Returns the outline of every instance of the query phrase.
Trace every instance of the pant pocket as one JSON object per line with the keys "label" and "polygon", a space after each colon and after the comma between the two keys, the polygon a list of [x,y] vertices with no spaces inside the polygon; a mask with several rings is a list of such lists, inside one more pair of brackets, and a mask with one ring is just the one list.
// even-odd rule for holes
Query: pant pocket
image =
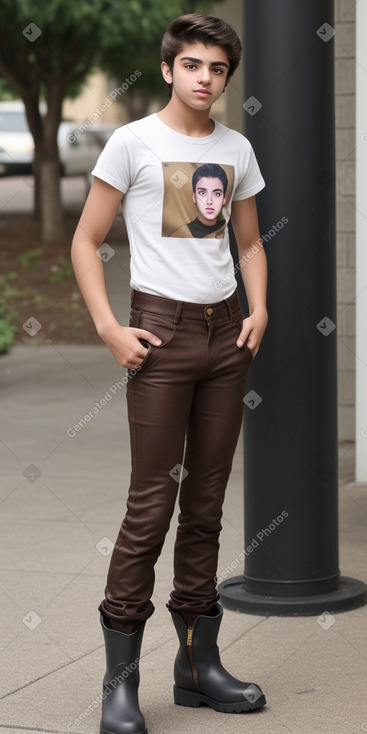
{"label": "pant pocket", "polygon": [[[240,310],[236,310],[233,314],[232,312],[232,318],[239,331],[239,334],[242,330],[243,324],[243,316],[241,311]],[[254,357],[252,351],[248,346],[246,342],[245,345],[240,348],[248,352],[252,360]]]}
{"label": "pant pocket", "polygon": [[169,345],[175,336],[176,330],[176,324],[174,324],[172,319],[170,318],[144,311],[140,311],[139,328],[149,331],[160,339],[162,344],[157,347],[153,346],[154,349],[161,349]]}
{"label": "pant pocket", "polygon": [[132,308],[130,312],[130,317],[129,326],[146,330],[150,332],[161,340],[161,344],[159,346],[149,343],[148,350],[146,355],[140,365],[140,369],[145,369],[147,364],[151,362],[152,358],[158,351],[167,347],[172,341],[176,331],[176,326],[170,318],[157,314]]}

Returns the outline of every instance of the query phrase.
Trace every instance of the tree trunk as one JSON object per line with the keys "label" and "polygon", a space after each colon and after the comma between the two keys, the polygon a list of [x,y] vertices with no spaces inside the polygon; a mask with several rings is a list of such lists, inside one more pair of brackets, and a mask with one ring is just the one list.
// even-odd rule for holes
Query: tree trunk
{"label": "tree trunk", "polygon": [[24,96],[24,101],[26,108],[29,125],[35,141],[34,175],[35,187],[35,214],[41,225],[41,239],[45,242],[52,242],[62,239],[65,235],[64,214],[61,201],[59,152],[57,139],[58,129],[61,117],[61,110],[65,84],[52,80],[46,84],[47,96],[47,112],[45,116],[40,116],[39,105],[39,93]]}
{"label": "tree trunk", "polygon": [[35,220],[40,223],[41,221],[41,207],[40,184],[40,176],[39,172],[36,168],[36,162],[34,158],[33,168],[34,184],[33,193],[34,191],[33,202],[33,212]]}
{"label": "tree trunk", "polygon": [[45,242],[51,242],[63,239],[65,232],[64,214],[61,201],[60,180],[60,165],[57,145],[47,145],[45,140],[43,145],[38,147],[35,158],[35,178],[39,187],[36,192],[36,196],[41,205],[40,217],[41,231],[41,239]]}
{"label": "tree trunk", "polygon": [[129,122],[131,122],[142,118],[146,116],[148,111],[149,106],[151,99],[145,91],[127,91],[124,96],[124,100],[128,114]]}
{"label": "tree trunk", "polygon": [[29,89],[22,88],[18,90],[24,102],[29,128],[33,136],[35,148],[34,158],[32,170],[34,177],[33,195],[34,215],[36,221],[40,222],[41,218],[41,204],[40,197],[39,176],[36,169],[36,160],[37,146],[42,144],[43,138],[43,128],[39,105],[39,87],[38,85]]}

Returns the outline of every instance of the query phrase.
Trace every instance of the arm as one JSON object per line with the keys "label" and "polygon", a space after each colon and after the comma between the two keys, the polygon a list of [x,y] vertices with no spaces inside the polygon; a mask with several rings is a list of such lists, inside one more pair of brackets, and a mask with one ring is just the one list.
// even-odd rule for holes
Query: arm
{"label": "arm", "polygon": [[117,321],[111,309],[106,290],[102,261],[96,254],[112,224],[123,196],[121,192],[100,179],[95,178],[73,238],[71,253],[71,257],[78,284],[99,335],[107,345],[115,358],[122,366],[132,369],[141,363],[147,352],[139,341],[140,337],[157,345],[162,342],[151,333],[142,329],[121,326]]}
{"label": "arm", "polygon": [[243,321],[243,328],[236,345],[241,347],[246,342],[255,357],[257,353],[268,321],[266,302],[267,278],[267,263],[264,249],[259,242],[260,238],[255,195],[246,199],[233,202],[231,219],[238,246],[239,264],[249,306],[250,316]]}

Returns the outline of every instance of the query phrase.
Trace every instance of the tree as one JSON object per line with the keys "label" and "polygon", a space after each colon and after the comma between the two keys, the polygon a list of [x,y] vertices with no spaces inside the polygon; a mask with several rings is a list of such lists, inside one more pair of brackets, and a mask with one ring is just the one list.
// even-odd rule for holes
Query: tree
{"label": "tree", "polygon": [[[2,0],[0,15],[0,73],[7,79],[24,103],[29,126],[35,141],[34,168],[36,195],[40,208],[41,236],[44,241],[54,241],[64,235],[64,215],[61,204],[60,185],[60,168],[57,136],[64,98],[70,85],[82,82],[92,67],[98,65],[113,72],[117,79],[123,79],[140,65],[144,67],[138,82],[134,83],[134,94],[138,94],[138,86],[141,82],[140,95],[152,90],[146,60],[155,47],[155,53],[163,32],[173,18],[192,9],[196,3],[185,0],[146,0],[49,0],[45,3],[28,0]],[[40,111],[40,102],[44,98],[48,109],[44,117]]]}
{"label": "tree", "polygon": [[[24,102],[29,126],[35,141],[34,173],[40,204],[42,240],[52,241],[64,235],[64,221],[60,193],[60,169],[57,139],[57,134],[61,116],[62,104],[68,84],[84,78],[95,57],[95,49],[91,39],[99,39],[98,12],[102,11],[103,0],[94,0],[90,2],[75,2],[71,0],[48,0],[47,4],[35,4],[30,0],[2,0],[0,31],[0,70]],[[43,95],[47,104],[47,114],[43,117],[40,112],[40,100]]]}

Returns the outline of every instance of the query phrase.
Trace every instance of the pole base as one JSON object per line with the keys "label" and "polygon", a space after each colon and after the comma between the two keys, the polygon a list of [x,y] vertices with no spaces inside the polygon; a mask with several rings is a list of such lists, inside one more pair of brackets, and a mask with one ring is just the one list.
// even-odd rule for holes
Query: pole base
{"label": "pole base", "polygon": [[326,612],[339,612],[348,611],[363,606],[367,603],[367,587],[365,583],[355,579],[341,576],[339,580],[339,588],[335,591],[317,595],[288,597],[262,596],[246,590],[242,575],[219,583],[218,589],[220,600],[224,607],[236,611],[252,614],[270,616],[309,616]]}

